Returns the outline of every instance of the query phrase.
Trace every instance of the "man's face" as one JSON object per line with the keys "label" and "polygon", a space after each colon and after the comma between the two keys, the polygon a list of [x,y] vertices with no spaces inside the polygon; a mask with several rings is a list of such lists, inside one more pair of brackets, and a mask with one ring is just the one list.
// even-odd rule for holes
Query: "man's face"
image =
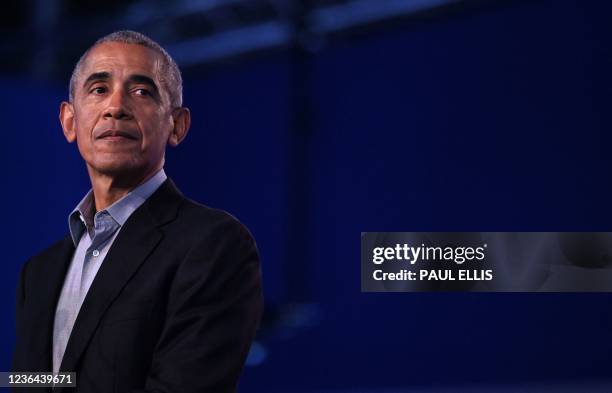
{"label": "man's face", "polygon": [[156,52],[144,46],[114,42],[106,42],[98,45],[91,50],[76,80],[72,105],[63,102],[60,115],[66,137],[69,142],[76,140],[80,153],[87,164],[91,176],[92,172],[113,177],[130,176],[140,177],[147,176],[163,166],[165,148],[167,141],[174,145],[178,143],[172,136],[174,131],[174,121],[168,95],[160,82],[161,56]]}

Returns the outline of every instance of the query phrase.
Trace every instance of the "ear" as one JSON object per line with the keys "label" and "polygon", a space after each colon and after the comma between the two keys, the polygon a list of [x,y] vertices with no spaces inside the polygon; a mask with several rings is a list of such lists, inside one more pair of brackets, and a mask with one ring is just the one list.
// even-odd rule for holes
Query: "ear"
{"label": "ear", "polygon": [[190,112],[188,108],[182,107],[174,110],[172,114],[174,126],[169,135],[168,140],[168,144],[174,147],[181,143],[186,136],[189,130],[191,122]]}
{"label": "ear", "polygon": [[62,126],[63,132],[66,139],[69,143],[73,143],[76,139],[76,132],[74,126],[74,108],[72,104],[68,102],[63,101],[60,106],[59,120]]}

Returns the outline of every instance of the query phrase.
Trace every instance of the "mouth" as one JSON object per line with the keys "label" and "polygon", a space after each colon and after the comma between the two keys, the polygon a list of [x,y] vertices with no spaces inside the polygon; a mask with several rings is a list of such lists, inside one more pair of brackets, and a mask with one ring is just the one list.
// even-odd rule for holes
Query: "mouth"
{"label": "mouth", "polygon": [[101,140],[111,141],[132,140],[138,140],[138,138],[135,134],[128,132],[120,130],[107,130],[95,138]]}

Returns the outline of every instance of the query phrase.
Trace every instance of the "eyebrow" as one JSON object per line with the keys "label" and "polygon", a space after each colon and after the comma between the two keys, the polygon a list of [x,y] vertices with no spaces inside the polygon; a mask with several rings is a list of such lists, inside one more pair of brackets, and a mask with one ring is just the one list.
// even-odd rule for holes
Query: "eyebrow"
{"label": "eyebrow", "polygon": [[149,85],[151,87],[155,90],[155,93],[158,93],[159,89],[158,89],[157,85],[153,79],[145,75],[135,74],[128,76],[128,81],[133,83],[137,83]]}
{"label": "eyebrow", "polygon": [[83,84],[83,87],[85,87],[90,83],[94,81],[104,81],[110,79],[110,73],[108,72],[97,72],[93,73],[87,77]]}

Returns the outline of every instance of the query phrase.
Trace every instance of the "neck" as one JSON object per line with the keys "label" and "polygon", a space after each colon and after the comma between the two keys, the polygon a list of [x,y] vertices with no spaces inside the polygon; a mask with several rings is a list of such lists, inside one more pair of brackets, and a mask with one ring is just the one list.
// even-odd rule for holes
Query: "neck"
{"label": "neck", "polygon": [[126,173],[118,176],[100,173],[88,167],[95,202],[96,212],[103,210],[108,207],[151,178],[160,168],[138,175],[131,173]]}

